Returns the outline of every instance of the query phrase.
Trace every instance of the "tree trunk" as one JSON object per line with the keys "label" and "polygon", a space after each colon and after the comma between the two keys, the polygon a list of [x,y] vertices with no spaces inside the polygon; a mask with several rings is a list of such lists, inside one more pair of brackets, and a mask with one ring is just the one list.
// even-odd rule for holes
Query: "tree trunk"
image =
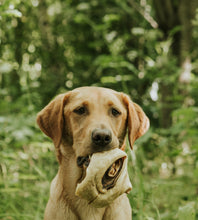
{"label": "tree trunk", "polygon": [[[17,100],[20,96],[21,94],[20,77],[19,72],[15,70],[14,70],[10,73],[8,89],[9,90],[9,94],[12,100],[13,101]],[[15,29],[14,35],[15,35],[15,55],[15,59],[19,66],[21,66],[22,60],[22,48],[23,30],[23,25],[19,18],[18,20],[18,24],[16,28]]]}
{"label": "tree trunk", "polygon": [[47,10],[47,3],[43,0],[41,0],[38,9],[39,7],[39,15],[40,13],[39,22],[39,28],[41,37],[42,45],[42,62],[43,70],[40,79],[41,95],[43,99],[43,105],[46,105],[61,87],[64,87],[65,83],[65,74],[62,70],[61,65],[61,59],[58,57],[62,55],[59,52],[59,47],[57,44],[56,38],[53,33],[53,26],[50,22],[49,15],[48,17]]}
{"label": "tree trunk", "polygon": [[[162,0],[153,0],[156,16],[156,20],[160,29],[164,32],[164,41],[168,38],[171,32],[174,32],[174,28],[178,26],[178,29],[173,36],[172,51],[171,50],[172,55],[176,57],[178,61],[178,68],[181,68],[181,73],[179,79],[178,94],[186,95],[187,93],[186,89],[181,85],[190,82],[191,64],[192,35],[192,19],[194,18],[196,9],[198,5],[198,0],[182,0],[177,3],[175,1],[167,0],[166,1]],[[175,106],[170,105],[170,98],[173,97],[173,88],[171,85],[169,86],[162,82],[161,86],[162,96],[161,100],[163,104],[162,112],[161,117],[161,126],[166,128],[171,126],[171,113]],[[182,86],[182,92],[180,91]]]}

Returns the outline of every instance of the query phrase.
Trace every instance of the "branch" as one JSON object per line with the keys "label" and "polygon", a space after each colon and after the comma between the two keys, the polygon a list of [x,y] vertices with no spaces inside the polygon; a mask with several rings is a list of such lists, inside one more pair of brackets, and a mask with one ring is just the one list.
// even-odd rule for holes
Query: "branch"
{"label": "branch", "polygon": [[154,29],[158,28],[158,24],[150,14],[146,11],[146,6],[147,6],[146,4],[144,8],[142,7],[133,0],[129,0],[128,2],[129,2],[131,6],[141,14],[144,18]]}

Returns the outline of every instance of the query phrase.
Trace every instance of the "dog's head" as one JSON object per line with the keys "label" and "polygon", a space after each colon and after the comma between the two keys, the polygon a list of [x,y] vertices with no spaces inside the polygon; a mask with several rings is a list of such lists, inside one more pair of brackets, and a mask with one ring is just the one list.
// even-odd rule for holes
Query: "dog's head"
{"label": "dog's head", "polygon": [[77,158],[83,158],[96,152],[109,150],[117,147],[124,148],[126,132],[128,127],[128,135],[131,149],[135,140],[143,135],[149,129],[149,120],[141,108],[133,102],[130,99],[126,94],[117,92],[113,90],[99,87],[81,87],[64,94],[59,95],[45,107],[42,111],[38,113],[37,122],[42,131],[53,140],[56,150],[58,159],[61,164],[62,155],[67,153],[69,147],[75,154]]}

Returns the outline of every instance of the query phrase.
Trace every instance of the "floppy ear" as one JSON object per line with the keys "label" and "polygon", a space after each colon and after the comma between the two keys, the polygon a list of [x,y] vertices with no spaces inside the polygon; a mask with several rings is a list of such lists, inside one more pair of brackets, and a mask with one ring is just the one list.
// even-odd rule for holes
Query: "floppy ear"
{"label": "floppy ear", "polygon": [[[69,93],[65,93],[67,94],[63,94],[59,95],[52,101],[43,109],[38,113],[37,118],[37,123],[42,131],[49,137],[52,139],[55,146],[55,148],[59,148],[59,146],[61,142],[62,135],[64,122],[64,117],[63,115],[64,111],[64,107],[69,96]],[[60,159],[58,154],[58,159]]]}
{"label": "floppy ear", "polygon": [[150,123],[148,118],[140,106],[133,102],[132,102],[128,96],[124,94],[123,96],[123,100],[126,106],[127,106],[128,116],[128,136],[131,149],[133,149],[133,145],[136,139],[137,139],[146,133],[147,130],[149,129]]}

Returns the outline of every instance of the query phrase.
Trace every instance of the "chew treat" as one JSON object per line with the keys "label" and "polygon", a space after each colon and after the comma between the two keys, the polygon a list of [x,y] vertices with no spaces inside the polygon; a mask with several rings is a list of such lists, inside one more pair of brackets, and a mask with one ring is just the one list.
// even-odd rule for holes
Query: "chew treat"
{"label": "chew treat", "polygon": [[94,153],[89,160],[89,165],[87,162],[86,166],[83,166],[84,172],[83,177],[77,185],[75,194],[80,197],[84,199],[88,200],[89,204],[91,204],[95,207],[103,207],[109,204],[119,196],[124,193],[128,193],[132,188],[131,182],[130,182],[127,170],[127,154],[123,151],[117,148],[112,150],[103,152]]}

